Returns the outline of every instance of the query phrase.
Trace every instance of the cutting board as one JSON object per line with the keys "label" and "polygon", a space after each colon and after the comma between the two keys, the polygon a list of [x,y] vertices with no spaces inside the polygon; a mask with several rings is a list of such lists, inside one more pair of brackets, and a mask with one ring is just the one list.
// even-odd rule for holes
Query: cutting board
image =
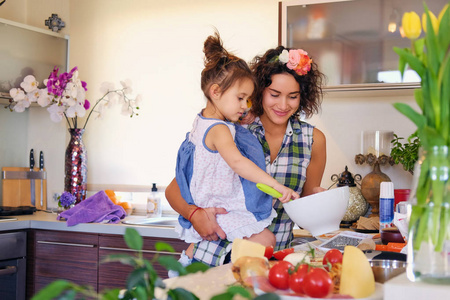
{"label": "cutting board", "polygon": [[[41,179],[2,179],[2,205],[15,207],[22,206],[31,206],[31,180],[33,180],[35,184],[35,205],[36,209],[47,209],[47,179],[39,180]],[[3,167],[1,171],[30,171],[30,169],[25,167]],[[41,205],[41,182],[42,180],[43,193],[43,205]],[[34,168],[34,171],[39,171],[39,168]]]}

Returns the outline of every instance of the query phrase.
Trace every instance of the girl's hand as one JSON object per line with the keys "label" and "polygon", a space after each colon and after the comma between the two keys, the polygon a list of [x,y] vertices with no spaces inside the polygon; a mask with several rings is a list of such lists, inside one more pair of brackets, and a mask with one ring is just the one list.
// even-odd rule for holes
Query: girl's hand
{"label": "girl's hand", "polygon": [[240,123],[241,124],[251,124],[255,119],[256,118],[251,111],[248,111],[246,115],[245,116],[241,118]]}
{"label": "girl's hand", "polygon": [[219,239],[219,238],[224,239],[226,238],[226,234],[218,224],[216,218],[216,214],[225,214],[228,212],[223,208],[219,208],[212,207],[208,208],[201,209],[194,214],[191,219],[191,222],[195,229],[200,235],[204,239],[210,241],[215,241]]}
{"label": "girl's hand", "polygon": [[298,193],[291,189],[281,184],[277,184],[277,185],[273,187],[279,192],[283,194],[283,196],[278,199],[283,203],[289,202],[290,200],[299,198],[300,197]]}

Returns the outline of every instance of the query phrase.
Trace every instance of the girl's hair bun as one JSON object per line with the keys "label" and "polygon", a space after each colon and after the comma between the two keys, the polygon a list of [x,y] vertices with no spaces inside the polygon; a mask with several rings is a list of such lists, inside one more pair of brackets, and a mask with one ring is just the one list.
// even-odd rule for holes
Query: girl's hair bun
{"label": "girl's hair bun", "polygon": [[204,60],[204,68],[201,75],[201,87],[207,99],[210,100],[209,93],[209,88],[214,84],[218,84],[222,93],[226,91],[234,82],[243,78],[250,78],[253,82],[253,77],[247,63],[243,60],[229,52],[223,47],[223,44],[217,29],[214,34],[209,36],[205,41],[203,51],[205,55]]}
{"label": "girl's hair bun", "polygon": [[205,55],[204,61],[205,67],[211,66],[213,65],[217,65],[219,61],[220,60],[229,56],[228,52],[226,50],[223,46],[222,41],[218,32],[216,31],[214,35],[212,35],[208,36],[208,37],[204,43],[204,46],[203,51]]}

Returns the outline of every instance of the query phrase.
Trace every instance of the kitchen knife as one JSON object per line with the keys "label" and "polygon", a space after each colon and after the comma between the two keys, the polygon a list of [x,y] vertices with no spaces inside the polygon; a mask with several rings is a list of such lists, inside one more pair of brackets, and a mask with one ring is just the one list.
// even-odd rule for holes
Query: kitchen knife
{"label": "kitchen knife", "polygon": [[[30,187],[31,201],[31,205],[34,206],[35,206],[35,181],[34,179],[30,179]],[[35,162],[34,157],[34,150],[32,149],[30,150],[30,154],[29,161],[30,171],[33,171],[34,169]]]}
{"label": "kitchen knife", "polygon": [[[39,167],[39,171],[42,172],[43,172],[44,166],[44,160],[43,151],[40,151]],[[41,185],[40,190],[40,208],[43,209],[43,179],[40,180]]]}

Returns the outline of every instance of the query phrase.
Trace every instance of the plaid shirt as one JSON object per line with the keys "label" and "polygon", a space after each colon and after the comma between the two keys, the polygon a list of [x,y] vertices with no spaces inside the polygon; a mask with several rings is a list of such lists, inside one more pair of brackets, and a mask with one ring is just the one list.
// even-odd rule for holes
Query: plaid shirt
{"label": "plaid shirt", "polygon": [[[259,118],[256,118],[254,122],[248,126],[248,130],[257,137],[261,144],[266,158],[266,171],[274,177],[279,182],[291,188],[300,194],[306,179],[306,170],[309,164],[311,155],[311,148],[313,140],[313,126],[307,123],[300,121],[295,117],[291,117],[279,152],[275,160],[270,164],[270,151],[269,146],[265,138],[265,131]],[[195,245],[194,250],[194,259],[202,262],[211,266],[217,266],[223,264],[226,255],[231,249],[231,243],[227,240],[210,241],[203,240]],[[290,219],[284,209],[280,200],[273,198],[273,206],[277,213],[277,217],[273,220],[272,224],[267,228],[276,235],[276,245],[275,250],[280,250],[288,247],[293,238],[293,228],[294,224]]]}

